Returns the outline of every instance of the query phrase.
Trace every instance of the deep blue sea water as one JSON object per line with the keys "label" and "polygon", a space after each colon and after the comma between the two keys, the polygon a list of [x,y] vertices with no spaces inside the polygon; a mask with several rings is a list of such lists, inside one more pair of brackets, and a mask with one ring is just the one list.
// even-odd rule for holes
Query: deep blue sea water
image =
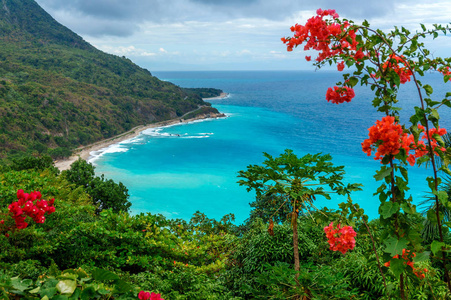
{"label": "deep blue sea water", "polygon": [[[353,193],[352,198],[363,207],[370,218],[377,217],[379,201],[373,194],[380,183],[375,181],[373,175],[381,164],[362,152],[361,144],[368,134],[368,128],[384,116],[371,106],[373,96],[369,88],[361,87],[356,88],[356,97],[352,102],[339,105],[328,103],[325,99],[326,89],[341,80],[339,72],[321,71],[264,71],[154,72],[153,75],[183,87],[212,87],[221,89],[230,94],[228,98],[210,101],[215,108],[227,114],[228,118],[193,123],[146,131],[137,138],[109,148],[93,159],[97,173],[104,173],[106,177],[122,182],[128,187],[133,213],[145,212],[160,213],[171,218],[182,218],[188,220],[197,209],[209,217],[218,219],[229,213],[235,214],[238,225],[247,218],[250,211],[249,203],[256,196],[237,184],[237,173],[251,164],[259,164],[264,160],[263,151],[276,157],[289,147],[299,156],[319,152],[332,154],[334,164],[345,166],[346,182],[356,182],[364,184],[364,190]],[[429,169],[412,167],[409,173],[409,183],[414,201],[418,203],[428,190],[425,179],[430,173]],[[401,120],[407,123],[414,106],[419,104],[412,83],[402,88],[399,99],[402,107]],[[434,87],[434,94],[441,100],[451,83],[445,85],[440,75],[430,74],[425,81]],[[331,200],[317,198],[316,205],[320,207],[338,208],[338,203],[346,201],[345,197],[336,196]],[[442,127],[451,129],[451,109],[440,110]]]}

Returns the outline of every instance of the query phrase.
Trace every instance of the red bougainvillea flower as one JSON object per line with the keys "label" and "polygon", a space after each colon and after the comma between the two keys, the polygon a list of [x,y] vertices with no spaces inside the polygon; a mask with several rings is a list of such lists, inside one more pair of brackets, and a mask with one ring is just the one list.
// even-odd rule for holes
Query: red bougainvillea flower
{"label": "red bougainvillea flower", "polygon": [[344,86],[346,87],[339,87],[335,86],[333,89],[329,87],[326,93],[326,100],[336,104],[339,104],[345,102],[350,102],[355,96],[354,90],[351,88]]}
{"label": "red bougainvillea flower", "polygon": [[[397,73],[400,79],[400,83],[403,84],[411,80],[412,73],[411,71],[406,64],[406,62],[404,56],[399,56],[392,54],[391,54],[388,61],[385,62],[382,66],[382,72],[384,72],[388,69],[390,69]],[[402,67],[400,65],[401,63]]]}
{"label": "red bougainvillea flower", "polygon": [[54,199],[48,201],[41,199],[42,195],[39,191],[35,191],[30,193],[25,193],[21,188],[17,192],[17,196],[18,200],[11,203],[8,207],[12,217],[15,221],[17,229],[23,229],[27,227],[28,223],[24,221],[29,217],[37,223],[45,223],[45,213],[50,214],[55,212]]}
{"label": "red bougainvillea flower", "polygon": [[[422,125],[418,125],[418,127],[422,132],[422,138],[416,143],[413,136],[404,132],[402,126],[396,122],[394,117],[390,116],[385,116],[381,121],[377,120],[375,125],[369,128],[369,138],[362,143],[362,150],[369,156],[371,156],[372,151],[376,151],[374,159],[377,160],[382,160],[385,155],[389,155],[396,156],[400,151],[400,149],[404,149],[407,156],[407,160],[410,165],[414,165],[417,158],[421,157],[428,154],[428,150],[424,140],[427,140],[425,129]],[[441,136],[447,133],[445,128],[433,128],[429,130],[429,134],[432,148],[435,154],[438,155],[437,149],[443,152],[447,149],[440,146],[437,141],[432,135],[436,134]],[[412,150],[414,154],[410,153]]]}
{"label": "red bougainvillea flower", "polygon": [[[408,136],[403,130],[402,126],[395,122],[395,118],[391,116],[384,116],[381,121],[377,120],[375,125],[369,128],[369,138],[365,140],[362,144],[362,150],[370,157],[372,150],[376,149],[375,160],[381,160],[386,155],[395,155],[399,153],[401,147],[405,148],[410,149],[410,143],[411,141],[407,138]],[[408,146],[402,143],[409,143]]]}
{"label": "red bougainvillea flower", "polygon": [[329,225],[324,228],[328,242],[330,246],[330,250],[335,251],[339,251],[344,254],[349,250],[352,250],[355,246],[355,239],[356,233],[351,226],[347,226],[341,227],[339,223],[335,228],[332,221]]}
{"label": "red bougainvillea flower", "polygon": [[337,64],[337,70],[339,71],[343,71],[344,69],[344,61],[341,62]]}
{"label": "red bougainvillea flower", "polygon": [[150,300],[164,300],[163,297],[162,299],[160,294],[153,293],[152,291],[151,295]]}
{"label": "red bougainvillea flower", "polygon": [[151,296],[149,292],[141,291],[138,294],[138,298],[141,300],[149,300]]}
{"label": "red bougainvillea flower", "polygon": [[140,291],[138,294],[138,298],[141,300],[164,300],[161,296],[160,294],[157,294],[153,292],[152,293],[143,291]]}
{"label": "red bougainvillea flower", "polygon": [[[418,278],[423,279],[425,278],[425,273],[429,270],[425,268],[421,270],[414,267],[413,258],[416,257],[416,254],[407,249],[403,249],[401,258],[400,257],[399,255],[394,255],[393,259],[402,259],[404,260],[404,264],[410,266],[412,269],[414,273]],[[384,263],[384,266],[389,267],[390,267],[391,263],[389,260],[388,262]]]}
{"label": "red bougainvillea flower", "polygon": [[[441,67],[437,70],[445,76],[451,76],[451,72],[449,68],[450,67]],[[451,77],[449,80],[451,81]]]}
{"label": "red bougainvillea flower", "polygon": [[356,34],[355,30],[346,29],[350,26],[349,22],[345,21],[341,24],[336,21],[339,17],[335,10],[327,10],[317,9],[316,15],[306,21],[305,25],[296,24],[290,28],[293,33],[293,37],[281,38],[282,42],[287,45],[287,51],[292,51],[294,47],[304,44],[304,50],[315,50],[319,51],[316,61],[320,62],[328,58],[345,53],[356,60],[364,58],[365,56],[362,51],[357,51],[357,47]]}

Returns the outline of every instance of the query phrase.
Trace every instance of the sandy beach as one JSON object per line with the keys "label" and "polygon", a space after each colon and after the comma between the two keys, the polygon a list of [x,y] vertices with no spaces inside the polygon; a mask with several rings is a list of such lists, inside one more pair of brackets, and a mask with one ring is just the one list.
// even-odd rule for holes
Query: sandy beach
{"label": "sandy beach", "polygon": [[[183,119],[182,120],[183,116],[178,118],[151,124],[138,126],[126,132],[116,136],[103,140],[97,142],[86,146],[82,146],[76,149],[71,157],[63,160],[57,160],[54,162],[55,168],[56,167],[61,171],[69,169],[71,164],[80,158],[86,160],[88,160],[91,155],[90,153],[94,151],[98,151],[107,147],[111,145],[119,143],[123,141],[131,139],[140,135],[142,131],[146,130],[146,129],[185,123],[203,119],[217,118],[226,117],[224,114],[220,113],[218,114],[212,114],[200,115],[194,118],[188,119]],[[205,98],[202,100],[208,100],[224,98],[229,95],[226,93],[222,93],[220,96],[211,98]],[[189,111],[185,116],[190,113]]]}
{"label": "sandy beach", "polygon": [[221,99],[228,97],[230,95],[227,93],[223,93],[225,92],[222,93],[218,96],[217,97],[203,98],[204,101],[214,100]]}

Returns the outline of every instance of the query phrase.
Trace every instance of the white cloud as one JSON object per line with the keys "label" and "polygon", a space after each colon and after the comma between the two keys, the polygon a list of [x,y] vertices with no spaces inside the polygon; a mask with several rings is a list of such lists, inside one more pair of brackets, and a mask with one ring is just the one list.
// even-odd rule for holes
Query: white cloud
{"label": "white cloud", "polygon": [[[37,0],[40,4],[45,3],[50,12],[55,18],[80,34],[88,41],[98,46],[101,50],[118,55],[131,56],[137,63],[159,62],[164,65],[184,64],[204,69],[207,64],[225,68],[235,64],[247,69],[246,64],[258,62],[258,66],[262,68],[277,61],[279,68],[298,68],[299,64],[294,62],[304,61],[305,54],[298,50],[288,54],[280,38],[291,34],[290,27],[296,23],[303,23],[314,14],[317,8],[336,8],[341,17],[354,19],[359,23],[366,17],[375,28],[390,29],[395,25],[402,26],[415,30],[420,22],[429,25],[433,23],[447,23],[451,14],[450,0],[440,0],[430,3],[426,0],[381,0],[360,5],[361,0],[350,0],[338,6],[335,0],[300,1],[296,0],[251,0],[247,1],[235,0],[224,1],[214,0],[131,0],[127,7],[119,0]],[[451,42],[448,36],[427,44],[439,55],[447,55]],[[105,10],[100,9],[106,1],[112,6]]]}

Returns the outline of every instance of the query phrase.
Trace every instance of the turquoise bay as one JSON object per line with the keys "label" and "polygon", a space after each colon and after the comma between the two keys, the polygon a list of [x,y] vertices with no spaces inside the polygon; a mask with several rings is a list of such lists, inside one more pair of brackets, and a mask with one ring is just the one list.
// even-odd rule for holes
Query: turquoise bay
{"label": "turquoise bay", "polygon": [[[160,213],[171,218],[189,219],[197,209],[209,217],[218,219],[231,212],[236,216],[237,224],[242,222],[249,216],[249,204],[256,196],[237,184],[237,173],[250,164],[259,164],[264,160],[263,151],[276,156],[288,148],[300,156],[310,153],[331,153],[335,165],[345,165],[346,181],[362,183],[365,190],[352,194],[353,200],[361,205],[370,217],[376,217],[379,200],[372,195],[379,184],[372,176],[380,164],[362,152],[360,143],[367,137],[367,128],[383,116],[371,106],[372,97],[369,88],[356,88],[356,97],[352,102],[339,105],[328,103],[325,99],[325,90],[340,80],[340,75],[335,72],[270,71],[266,72],[153,72],[155,76],[184,87],[212,87],[219,88],[230,94],[228,98],[210,101],[218,110],[227,114],[227,118],[193,123],[146,131],[137,138],[111,147],[93,159],[97,173],[104,173],[106,177],[122,182],[128,187],[133,213],[145,212]],[[409,173],[409,183],[414,201],[418,204],[428,189],[424,178],[430,174],[428,169],[412,167]],[[415,89],[410,84],[400,92],[401,120],[406,123],[410,114],[417,103]],[[446,87],[440,77],[432,74],[428,80],[438,97],[444,97]],[[337,204],[347,199],[337,196],[330,200],[318,199],[316,204],[320,207],[338,208]],[[445,111],[441,114],[443,127],[450,128],[450,113]]]}

